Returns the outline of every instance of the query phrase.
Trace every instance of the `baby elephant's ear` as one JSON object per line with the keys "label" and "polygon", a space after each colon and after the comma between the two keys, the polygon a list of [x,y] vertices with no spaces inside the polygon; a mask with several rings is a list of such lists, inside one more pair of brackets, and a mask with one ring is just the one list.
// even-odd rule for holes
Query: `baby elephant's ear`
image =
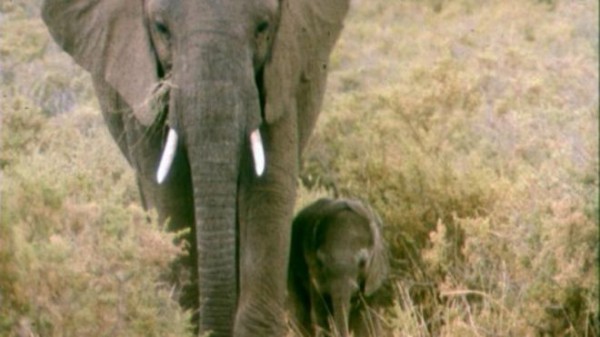
{"label": "baby elephant's ear", "polygon": [[387,277],[389,270],[389,262],[386,247],[381,232],[381,220],[375,211],[368,206],[357,200],[343,200],[349,208],[358,215],[368,220],[372,238],[372,246],[365,272],[365,295],[370,296],[380,287]]}
{"label": "baby elephant's ear", "polygon": [[371,216],[375,217],[370,220],[370,227],[373,237],[373,247],[370,261],[367,265],[365,284],[365,295],[368,296],[372,295],[377,289],[379,289],[387,277],[389,272],[389,263],[387,250],[382,237],[380,228],[381,226],[375,214]]}

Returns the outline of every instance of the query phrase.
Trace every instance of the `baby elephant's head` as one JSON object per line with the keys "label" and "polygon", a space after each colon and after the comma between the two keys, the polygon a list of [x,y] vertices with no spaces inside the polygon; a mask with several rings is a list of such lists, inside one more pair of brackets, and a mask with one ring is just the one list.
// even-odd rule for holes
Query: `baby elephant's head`
{"label": "baby elephant's head", "polygon": [[326,304],[329,312],[333,312],[334,323],[341,336],[348,336],[348,323],[350,312],[358,308],[360,297],[369,297],[379,288],[387,275],[388,263],[381,235],[380,222],[378,217],[358,201],[350,200],[329,200],[329,204],[322,209],[313,229],[311,249],[305,249],[305,256],[308,266],[311,285],[319,293]]}

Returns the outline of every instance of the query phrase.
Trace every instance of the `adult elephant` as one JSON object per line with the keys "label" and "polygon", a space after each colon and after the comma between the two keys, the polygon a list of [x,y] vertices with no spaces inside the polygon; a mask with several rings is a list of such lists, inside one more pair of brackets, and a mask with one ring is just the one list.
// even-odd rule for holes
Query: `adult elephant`
{"label": "adult elephant", "polygon": [[294,205],[299,156],[314,126],[323,96],[329,54],[339,34],[348,6],[347,0],[44,0],[42,15],[54,39],[80,65],[91,73],[104,118],[119,147],[135,170],[145,208],[156,208],[161,221],[169,221],[173,229],[192,227],[189,269],[197,276],[200,292],[182,301],[189,306],[199,306],[199,332],[213,331],[213,336],[283,336],[286,332],[284,316],[287,265],[290,243],[290,224]]}

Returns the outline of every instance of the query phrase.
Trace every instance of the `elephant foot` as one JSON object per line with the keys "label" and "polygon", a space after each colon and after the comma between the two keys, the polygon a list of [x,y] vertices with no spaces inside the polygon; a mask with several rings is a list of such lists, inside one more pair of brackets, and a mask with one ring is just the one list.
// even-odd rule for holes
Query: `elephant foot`
{"label": "elephant foot", "polygon": [[261,306],[240,306],[236,319],[234,330],[234,337],[284,337],[288,335],[288,330],[283,309],[276,309],[263,303]]}

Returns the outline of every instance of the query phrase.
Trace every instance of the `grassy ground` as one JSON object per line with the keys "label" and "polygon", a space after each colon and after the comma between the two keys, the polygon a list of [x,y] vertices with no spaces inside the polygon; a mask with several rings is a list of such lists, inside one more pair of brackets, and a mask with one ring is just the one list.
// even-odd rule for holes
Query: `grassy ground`
{"label": "grassy ground", "polygon": [[[381,313],[394,336],[599,336],[597,321],[598,309],[598,3],[594,1],[514,1],[435,0],[419,1],[356,0],[332,60],[329,88],[320,122],[305,154],[298,207],[324,195],[355,196],[371,203],[382,215],[394,269],[388,291],[390,306]],[[104,128],[88,77],[52,44],[37,14],[38,0],[0,1],[1,178],[0,249],[0,336],[140,336],[188,336],[187,315],[171,298],[171,287],[160,280],[170,261],[182,251],[171,243],[174,237],[155,224],[149,226],[140,208],[132,173]]]}

